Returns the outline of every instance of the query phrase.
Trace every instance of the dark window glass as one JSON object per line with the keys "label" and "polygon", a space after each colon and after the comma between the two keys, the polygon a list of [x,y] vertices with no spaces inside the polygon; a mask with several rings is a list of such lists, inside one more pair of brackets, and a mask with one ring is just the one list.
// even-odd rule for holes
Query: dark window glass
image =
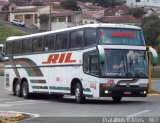
{"label": "dark window glass", "polygon": [[122,44],[127,45],[145,45],[145,43],[142,32],[140,31],[142,30],[128,29],[121,29],[113,28],[107,29],[109,28],[102,28],[104,29],[99,29],[98,33],[99,35],[99,43],[102,44],[113,44],[124,45]]}
{"label": "dark window glass", "polygon": [[12,42],[7,42],[7,48],[6,52],[7,54],[11,54],[12,52]]}
{"label": "dark window glass", "polygon": [[12,48],[13,52],[13,53],[17,54],[15,53],[21,53],[22,51],[22,41],[20,40],[18,41],[13,41],[13,50]]}
{"label": "dark window glass", "polygon": [[32,39],[31,38],[29,39],[24,39],[22,43],[23,51],[24,53],[31,52],[32,52]]}
{"label": "dark window glass", "polygon": [[68,37],[67,33],[61,33],[63,34],[59,34],[57,35],[56,46],[56,50],[65,49],[67,49],[67,37]]}
{"label": "dark window glass", "polygon": [[83,56],[83,69],[85,73],[89,73],[89,53],[85,53]]}
{"label": "dark window glass", "polygon": [[45,51],[52,50],[54,50],[54,48],[55,36],[53,35],[49,35],[45,37]]}
{"label": "dark window glass", "polygon": [[44,50],[43,49],[43,37],[35,37],[37,38],[33,38],[33,51],[35,52]]}
{"label": "dark window glass", "polygon": [[75,31],[73,32],[71,32],[70,35],[70,44],[69,42],[70,48],[78,48],[82,47],[83,35],[83,31],[76,31],[78,32]]}
{"label": "dark window glass", "polygon": [[147,56],[146,51],[132,50],[125,50],[121,49],[123,50],[105,50],[105,63],[103,64],[101,64],[101,70],[102,76],[118,77],[135,78],[133,77],[140,78],[148,77],[148,69]]}
{"label": "dark window glass", "polygon": [[98,75],[98,55],[96,54],[91,54],[90,57],[90,73],[96,75]]}
{"label": "dark window glass", "polygon": [[85,32],[85,37],[84,46],[90,46],[96,44],[96,36],[97,38],[96,33],[96,29],[87,29]]}

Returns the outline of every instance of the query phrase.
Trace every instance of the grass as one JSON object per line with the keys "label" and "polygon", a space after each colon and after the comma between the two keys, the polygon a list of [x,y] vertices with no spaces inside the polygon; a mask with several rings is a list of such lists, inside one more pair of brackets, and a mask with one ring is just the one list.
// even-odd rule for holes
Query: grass
{"label": "grass", "polygon": [[4,76],[4,63],[2,63],[4,62],[0,63],[0,76]]}
{"label": "grass", "polygon": [[3,44],[4,44],[5,41],[7,37],[14,36],[19,36],[27,34],[27,33],[24,32],[10,27],[4,24],[0,23],[0,31],[1,29],[0,34],[0,43]]}

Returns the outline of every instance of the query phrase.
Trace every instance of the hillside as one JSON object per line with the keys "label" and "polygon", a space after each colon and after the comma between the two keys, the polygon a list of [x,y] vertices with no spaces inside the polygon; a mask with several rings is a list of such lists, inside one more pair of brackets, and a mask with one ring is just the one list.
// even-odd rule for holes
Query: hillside
{"label": "hillside", "polygon": [[0,24],[0,44],[4,44],[6,38],[10,36],[19,36],[24,35],[27,33],[17,30],[18,29],[14,29],[1,23]]}

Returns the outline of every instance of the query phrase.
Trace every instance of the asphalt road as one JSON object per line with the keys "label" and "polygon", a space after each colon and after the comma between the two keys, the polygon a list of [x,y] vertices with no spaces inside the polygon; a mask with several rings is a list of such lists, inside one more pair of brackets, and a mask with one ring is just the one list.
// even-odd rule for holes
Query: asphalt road
{"label": "asphalt road", "polygon": [[[118,117],[140,117],[147,116],[145,117],[154,116],[160,116],[160,97],[158,96],[150,96],[143,98],[123,98],[121,103],[115,104],[117,103],[113,103],[111,98],[95,99],[87,99],[87,101],[83,104],[76,104],[74,98],[69,96],[65,96],[64,98],[60,99],[55,99],[55,98],[43,95],[36,97],[33,98],[29,100],[26,100],[22,98],[14,96],[4,89],[3,84],[3,77],[0,77],[0,111],[13,111],[18,112],[31,113],[35,115],[33,116],[40,116],[37,118],[30,119],[26,121],[20,121],[23,123],[50,123],[54,121],[54,123],[67,123],[65,122],[71,123],[75,123],[75,121],[79,123],[87,121],[85,120],[87,119],[79,118],[72,118],[75,117],[107,117],[111,116]],[[104,120],[101,118],[88,118],[87,122],[102,122]],[[153,82],[155,87],[159,89],[160,85],[160,80],[154,80]],[[66,117],[72,117],[70,118],[64,118]]]}

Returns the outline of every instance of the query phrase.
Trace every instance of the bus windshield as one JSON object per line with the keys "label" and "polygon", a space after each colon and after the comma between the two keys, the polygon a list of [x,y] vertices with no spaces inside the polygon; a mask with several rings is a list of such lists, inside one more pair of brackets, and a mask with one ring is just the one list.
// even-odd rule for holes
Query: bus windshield
{"label": "bus windshield", "polygon": [[148,67],[147,56],[146,51],[128,50],[105,50],[105,58],[106,56],[105,63],[100,65],[102,76],[117,77],[126,77],[131,78],[129,77],[147,78],[148,76]]}
{"label": "bus windshield", "polygon": [[100,29],[99,30],[99,43],[102,44],[111,44],[126,45],[135,45],[144,46],[145,44],[145,43],[142,32],[141,30],[130,29],[126,29],[110,28],[102,28]]}

